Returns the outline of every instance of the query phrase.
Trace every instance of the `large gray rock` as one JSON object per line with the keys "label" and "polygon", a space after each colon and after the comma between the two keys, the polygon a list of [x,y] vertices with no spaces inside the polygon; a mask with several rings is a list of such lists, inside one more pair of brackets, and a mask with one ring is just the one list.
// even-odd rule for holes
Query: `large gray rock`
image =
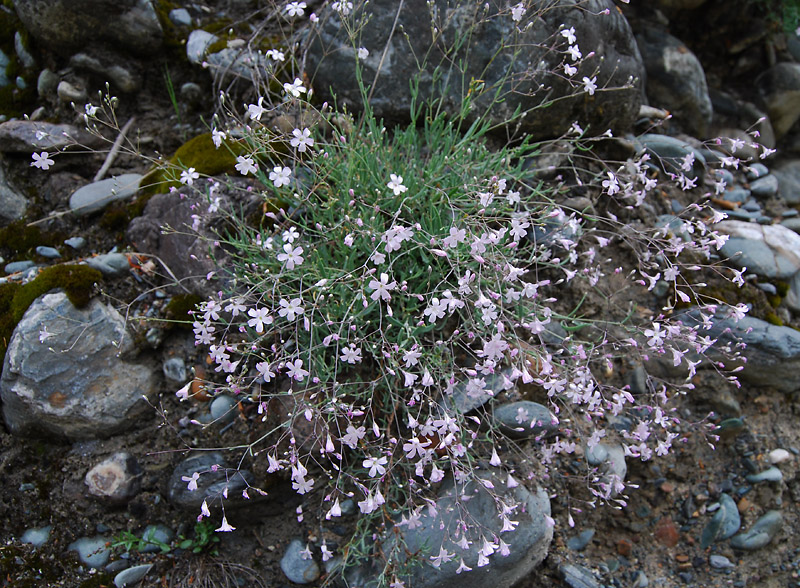
{"label": "large gray rock", "polygon": [[55,51],[69,51],[93,45],[100,41],[112,45],[117,49],[125,49],[135,52],[152,54],[160,48],[163,40],[163,32],[157,15],[150,0],[14,0],[13,4],[20,19],[31,34],[42,46]]}
{"label": "large gray rock", "polygon": [[792,205],[800,203],[800,160],[796,159],[781,162],[771,172],[778,180],[779,187],[778,194],[786,203]]}
{"label": "large gray rock", "polygon": [[[168,495],[170,502],[179,507],[190,510],[199,510],[205,500],[210,505],[226,493],[228,497],[224,507],[229,508],[250,504],[263,496],[252,489],[247,500],[241,494],[254,483],[254,477],[249,470],[228,468],[224,456],[219,452],[203,452],[192,454],[177,465],[169,480]],[[195,478],[195,489],[190,489],[188,478]]]}
{"label": "large gray rock", "polygon": [[756,86],[762,97],[777,139],[784,137],[800,117],[800,64],[792,63],[779,63],[766,71],[756,79]]}
{"label": "large gray rock", "polygon": [[92,135],[71,125],[65,124],[56,124],[39,121],[23,120],[15,120],[0,123],[0,152],[25,153],[29,154],[40,151],[47,151],[54,152],[75,145],[83,145],[91,147],[98,145],[98,139]]}
{"label": "large gray rock", "polygon": [[764,225],[734,220],[725,220],[714,226],[718,232],[729,235],[729,239],[720,250],[721,256],[729,258],[730,263],[740,268],[746,267],[747,271],[771,279],[788,280],[800,270],[800,235],[783,225]]}
{"label": "large gray rock", "polygon": [[[728,361],[719,351],[725,345],[732,347],[740,340],[747,346],[742,352],[747,361],[743,365],[743,370],[736,375],[751,385],[771,387],[786,393],[792,393],[800,390],[800,332],[791,328],[773,325],[763,320],[747,316],[737,322],[732,318],[717,315],[712,318],[712,326],[710,330],[701,329],[699,333],[717,340],[716,344],[707,352],[711,359],[724,362],[729,369],[743,364],[739,362]],[[700,324],[699,314],[695,309],[680,316],[682,323],[692,326]]]}
{"label": "large gray rock", "polygon": [[101,210],[110,203],[130,198],[135,195],[138,190],[140,181],[142,177],[140,174],[122,174],[122,175],[91,183],[80,188],[71,195],[69,205],[72,212],[79,216],[90,214]]}
{"label": "large gray rock", "polygon": [[0,164],[0,226],[19,219],[24,216],[27,208],[27,199],[8,183],[2,166]]}
{"label": "large gray rock", "polygon": [[698,59],[681,41],[661,30],[646,26],[636,37],[647,74],[646,92],[651,105],[669,110],[673,114],[674,118],[686,132],[699,137],[705,136],[712,119],[713,112],[704,71]]}
{"label": "large gray rock", "polygon": [[[395,0],[376,0],[356,9],[348,19],[370,18],[369,23],[359,30],[359,44],[371,52],[362,62],[364,82],[371,94],[370,104],[377,117],[401,122],[409,119],[412,98],[409,86],[423,61],[424,70],[419,76],[420,100],[440,99],[446,112],[459,113],[465,93],[474,92],[473,116],[483,115],[498,89],[502,101],[494,105],[487,118],[499,125],[509,120],[517,108],[528,114],[519,120],[520,130],[534,138],[550,138],[566,132],[575,120],[598,135],[608,129],[623,130],[632,125],[641,103],[644,68],[628,23],[611,0],[562,0],[556,3],[541,0],[529,3],[527,13],[518,24],[512,20],[508,2],[488,2],[486,13],[480,4],[417,0],[408,0],[398,15]],[[362,99],[356,77],[356,54],[339,14],[329,8],[320,11],[321,21],[309,40],[308,69],[315,91],[327,98],[335,96],[338,104],[360,111]],[[566,53],[569,43],[558,31],[562,24],[567,30],[574,26],[576,42],[584,57],[573,76],[564,75],[564,65],[573,63]],[[462,49],[445,57],[443,53],[475,26]],[[582,78],[595,78],[599,90],[591,96],[583,90]],[[431,11],[436,15],[439,35],[432,41]],[[488,90],[474,96],[477,80]],[[466,57],[465,72],[457,71],[457,65]],[[397,27],[393,36],[389,39],[397,14]]]}
{"label": "large gray rock", "polygon": [[[550,504],[548,495],[539,488],[532,494],[522,484],[510,490],[498,475],[485,473],[484,477],[494,485],[493,492],[509,506],[518,505],[509,518],[520,523],[513,532],[501,532],[502,524],[495,500],[486,489],[474,482],[459,486],[460,493],[455,490],[452,482],[445,484],[436,503],[437,516],[432,516],[426,508],[419,520],[420,525],[411,530],[408,526],[396,526],[382,545],[382,553],[397,558],[400,570],[408,553],[427,553],[429,557],[438,555],[441,547],[456,555],[453,559],[437,568],[427,563],[412,568],[408,574],[402,577],[406,584],[415,588],[509,588],[526,576],[545,559],[553,534],[553,529],[548,523]],[[505,557],[497,552],[490,556],[488,565],[478,567],[478,552],[484,545],[483,537],[491,539],[493,535],[509,544],[510,553]],[[377,572],[369,566],[363,566],[350,575],[351,585],[370,587],[376,586]],[[455,543],[461,535],[458,529],[463,518],[469,521],[470,529],[465,533],[472,544],[466,551]],[[461,559],[473,571],[457,574]],[[469,500],[463,501],[460,496],[468,496]]]}
{"label": "large gray rock", "polygon": [[72,440],[106,437],[132,427],[148,408],[142,397],[155,393],[156,379],[153,368],[133,361],[134,344],[125,327],[125,319],[113,308],[94,298],[85,309],[76,309],[62,291],[44,295],[34,301],[17,326],[10,340],[0,381],[3,415],[8,429],[15,434],[41,433]]}

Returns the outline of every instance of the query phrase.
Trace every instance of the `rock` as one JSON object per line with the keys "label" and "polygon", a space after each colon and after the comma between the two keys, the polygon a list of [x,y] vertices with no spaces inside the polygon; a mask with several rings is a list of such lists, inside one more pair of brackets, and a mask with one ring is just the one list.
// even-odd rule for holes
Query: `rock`
{"label": "rock", "polygon": [[748,165],[746,176],[751,181],[756,179],[761,178],[769,174],[769,169],[763,164],[755,162]]}
{"label": "rock", "polygon": [[740,533],[731,539],[731,546],[737,549],[750,550],[760,549],[770,543],[780,530],[783,524],[783,518],[781,512],[773,510],[768,512],[757,520],[756,522],[748,531]]}
{"label": "rock", "polygon": [[646,70],[647,76],[646,91],[650,104],[670,111],[674,116],[677,123],[688,133],[694,136],[705,137],[712,119],[713,112],[704,71],[697,57],[678,39],[661,30],[651,27],[645,27],[635,36]]}
{"label": "rock", "polygon": [[134,566],[121,571],[114,578],[114,583],[117,588],[130,588],[137,585],[137,583],[141,582],[153,567],[154,564],[144,564],[142,565]]}
{"label": "rock", "polygon": [[[484,114],[494,97],[496,84],[503,99],[490,110],[488,120],[495,125],[507,122],[517,108],[528,114],[519,119],[520,131],[535,139],[556,137],[568,130],[574,121],[598,134],[609,128],[620,132],[631,126],[639,111],[644,68],[627,21],[610,0],[568,0],[538,11],[532,9],[516,24],[507,13],[498,16],[496,5],[489,6],[488,14],[469,4],[454,4],[436,0],[431,6],[407,4],[396,19],[397,33],[393,35],[397,5],[393,0],[376,0],[368,4],[369,25],[361,30],[359,43],[372,53],[361,62],[363,79],[371,86],[371,106],[377,118],[404,122],[410,119],[411,97],[409,82],[424,55],[425,68],[420,77],[419,100],[441,99],[444,112],[458,113],[466,92],[473,92],[475,115]],[[320,22],[308,39],[308,68],[315,91],[327,100],[334,94],[339,105],[358,112],[362,99],[356,79],[355,52],[339,14],[326,7],[319,12]],[[578,71],[570,78],[562,71],[568,40],[559,34],[559,29],[574,29],[576,44],[586,57],[591,50],[596,54],[577,63]],[[441,38],[448,40],[448,47],[474,27],[463,50],[444,56]],[[443,22],[439,42],[431,48],[430,11],[435,11]],[[610,89],[590,95],[582,90],[580,79],[596,77],[597,87]],[[470,80],[480,80],[487,91],[476,95]],[[348,19],[358,22],[366,13],[360,5]],[[465,72],[455,71],[461,59],[465,60]],[[434,68],[444,69],[444,75],[434,77]]]}
{"label": "rock", "polygon": [[760,198],[769,198],[774,196],[778,193],[779,187],[778,179],[773,175],[767,175],[751,182],[750,189],[753,195]]}
{"label": "rock", "polygon": [[76,551],[81,562],[90,567],[95,569],[99,569],[106,565],[111,555],[111,550],[107,545],[107,539],[103,537],[98,536],[91,538],[87,537],[81,538],[71,543],[68,548],[71,551]]}
{"label": "rock", "polygon": [[[216,213],[201,215],[197,233],[191,230],[198,207],[207,208],[206,196],[189,195],[182,199],[176,194],[158,194],[149,199],[142,216],[133,219],[128,228],[127,237],[139,252],[157,256],[187,288],[204,297],[220,289],[219,281],[210,281],[209,276],[224,280],[230,276],[226,267],[229,258],[224,248],[213,249],[215,260],[210,256],[209,247],[211,242],[220,238],[214,231],[221,227],[225,215]],[[220,210],[240,209],[246,217],[264,202],[256,194],[223,187],[216,193],[220,199]],[[165,235],[161,228],[166,225],[176,231]]]}
{"label": "rock", "polygon": [[[482,485],[476,490],[477,483],[473,481],[459,487],[462,496],[471,496],[467,502],[456,498],[452,481],[445,481],[436,502],[436,518],[425,508],[419,520],[420,526],[411,529],[407,526],[393,528],[381,546],[384,554],[391,554],[399,565],[395,569],[402,570],[408,553],[417,553],[427,546],[434,556],[443,548],[456,555],[453,560],[441,563],[439,569],[428,565],[414,567],[399,578],[407,585],[416,588],[483,588],[490,585],[496,588],[508,588],[530,574],[545,558],[553,536],[553,529],[547,522],[550,515],[550,500],[541,488],[531,493],[522,484],[510,490],[497,474],[485,474],[494,486],[493,490],[507,505],[516,504],[520,505],[512,518],[520,523],[513,532],[500,534],[502,522],[494,499]],[[510,553],[505,558],[497,552],[490,556],[487,565],[478,568],[478,545],[482,545],[483,538],[500,537],[509,545]],[[370,561],[346,574],[348,584],[371,588],[377,586],[379,571],[373,568],[374,563]],[[460,534],[459,528],[462,515],[473,524],[466,533],[473,546],[465,550],[455,543]],[[461,559],[473,570],[465,574],[456,574]]]}
{"label": "rock", "polygon": [[36,548],[40,547],[46,543],[49,539],[52,528],[52,525],[48,525],[43,527],[27,529],[20,538],[21,542],[33,545]]}
{"label": "rock", "polygon": [[596,579],[593,573],[582,566],[571,564],[561,564],[558,569],[566,584],[572,588],[601,588],[601,584]]}
{"label": "rock", "polygon": [[280,562],[281,569],[288,579],[297,584],[309,584],[317,580],[321,573],[318,565],[313,558],[309,558],[305,559],[302,553],[306,547],[300,539],[294,539],[289,544]]}
{"label": "rock", "polygon": [[12,274],[25,271],[31,268],[35,267],[35,262],[28,260],[24,260],[22,261],[12,262],[5,265],[4,270],[6,274]]}
{"label": "rock", "polygon": [[709,555],[709,563],[712,568],[719,569],[732,569],[736,567],[727,557],[719,555]]}
{"label": "rock", "polygon": [[37,79],[37,91],[40,98],[46,98],[55,94],[58,83],[60,80],[59,76],[50,69],[45,68],[40,73]]}
{"label": "rock", "polygon": [[87,53],[80,53],[73,55],[70,59],[70,65],[74,68],[86,70],[101,77],[105,81],[110,83],[112,90],[116,90],[124,93],[131,93],[137,91],[141,86],[142,81],[138,76],[118,63],[117,60],[110,60],[107,55],[99,53],[95,55],[91,55]]}
{"label": "rock", "polygon": [[90,494],[114,502],[123,503],[134,497],[139,491],[141,487],[141,479],[143,472],[134,456],[126,452],[117,452],[96,465],[88,471],[84,479]]}
{"label": "rock", "polygon": [[616,487],[618,483],[624,483],[627,472],[627,466],[624,449],[621,445],[614,445],[605,443],[601,443],[591,448],[587,448],[586,452],[586,456],[588,464],[593,467],[598,467],[602,475],[600,482],[606,488],[608,496],[614,497],[620,492]]}
{"label": "rock", "polygon": [[201,65],[205,58],[207,48],[218,41],[218,37],[203,30],[194,30],[189,36],[186,45],[186,54],[188,60],[196,65]]}
{"label": "rock", "polygon": [[715,225],[716,231],[731,236],[719,251],[721,255],[728,258],[732,264],[739,268],[746,267],[749,272],[772,279],[787,280],[800,270],[800,235],[781,225],[759,225],[747,222],[732,220],[725,220]]}
{"label": "rock", "polygon": [[162,367],[163,373],[167,379],[177,384],[182,384],[186,382],[187,376],[187,370],[183,359],[178,357],[173,357],[165,361]]}
{"label": "rock", "polygon": [[[688,143],[679,139],[665,135],[651,134],[643,134],[639,139],[642,144],[661,168],[669,173],[685,173],[690,179],[703,177],[703,170],[706,164],[705,156],[697,149]],[[693,154],[695,159],[691,172],[687,173],[682,171],[680,165],[689,154]]]}
{"label": "rock", "polygon": [[772,174],[778,179],[779,189],[779,195],[787,204],[792,205],[800,203],[800,160],[796,159],[792,159],[779,164],[772,170]]}
{"label": "rock", "polygon": [[158,553],[162,551],[162,545],[169,546],[175,535],[173,531],[168,527],[162,524],[158,524],[147,526],[142,533],[141,537],[147,544],[139,550],[144,553]]}
{"label": "rock", "polygon": [[186,27],[190,27],[192,24],[192,19],[189,11],[184,8],[179,8],[169,11],[169,19],[177,26]]}
{"label": "rock", "polygon": [[66,51],[84,48],[102,42],[112,46],[116,49],[125,49],[135,53],[152,54],[159,50],[163,41],[163,32],[156,13],[150,0],[13,0],[14,7],[25,28],[42,46],[61,54]]}
{"label": "rock", "polygon": [[708,547],[713,543],[720,540],[728,539],[738,532],[741,525],[740,515],[736,504],[730,496],[726,494],[721,494],[719,502],[719,507],[701,534],[701,548],[704,549]]}
{"label": "rock", "polygon": [[69,204],[72,211],[78,216],[82,216],[102,210],[106,206],[113,202],[130,198],[138,191],[140,181],[143,177],[139,174],[123,174],[119,176],[102,180],[88,184],[80,188],[71,195]]}
{"label": "rock", "polygon": [[76,145],[84,145],[88,147],[98,147],[98,139],[86,132],[68,124],[55,124],[41,121],[21,120],[14,120],[0,123],[0,151],[5,152],[30,154],[35,152],[44,151],[54,152]]}
{"label": "rock", "polygon": [[767,481],[768,482],[779,482],[783,480],[783,474],[779,469],[774,466],[758,473],[752,474],[746,476],[747,481],[754,484]]}
{"label": "rock", "polygon": [[8,182],[2,166],[0,166],[0,225],[4,225],[24,217],[28,203],[26,198]]}
{"label": "rock", "polygon": [[732,187],[734,188],[725,191],[721,196],[725,200],[730,202],[742,204],[747,202],[751,195],[751,191],[740,187]]}
{"label": "rock", "polygon": [[77,105],[85,104],[88,100],[88,95],[85,90],[85,89],[77,87],[69,82],[63,80],[58,84],[56,92],[60,100],[68,104],[73,103]]}
{"label": "rock", "polygon": [[65,240],[64,244],[75,250],[79,250],[83,248],[86,244],[86,239],[82,237],[72,237]]}
{"label": "rock", "polygon": [[[94,298],[85,309],[76,309],[63,292],[57,291],[38,298],[29,308],[15,329],[7,350],[0,385],[5,422],[13,434],[43,433],[69,439],[87,439],[110,436],[130,428],[147,409],[142,397],[154,394],[156,381],[151,367],[133,361],[134,343],[125,326],[125,319],[113,308]],[[47,326],[48,338],[40,342],[40,335],[43,325]]]}
{"label": "rock", "polygon": [[210,409],[211,418],[220,424],[224,425],[233,421],[239,413],[235,410],[237,406],[237,401],[229,395],[219,395],[211,402]]}
{"label": "rock", "polygon": [[241,77],[257,84],[258,76],[263,76],[265,71],[271,72],[273,68],[272,62],[259,52],[254,52],[247,44],[243,43],[241,47],[227,47],[215,52],[206,55],[205,63],[213,77],[227,79]]}
{"label": "rock", "polygon": [[35,250],[36,254],[49,259],[56,259],[61,258],[60,252],[56,249],[52,247],[44,246],[37,246]]}
{"label": "rock", "polygon": [[567,540],[567,547],[572,550],[577,551],[581,551],[586,548],[591,541],[595,534],[595,529],[587,529],[578,534],[578,535]]}
{"label": "rock", "polygon": [[120,277],[128,274],[131,270],[131,266],[127,256],[121,253],[107,253],[88,258],[85,264],[97,270],[107,277]]}
{"label": "rock", "polygon": [[537,403],[523,400],[502,405],[495,408],[493,414],[494,420],[504,434],[514,438],[545,436],[558,430],[558,420],[547,407]]}
{"label": "rock", "polygon": [[779,464],[794,459],[790,452],[782,448],[778,448],[771,451],[768,455],[768,459],[771,464]]}
{"label": "rock", "polygon": [[[208,500],[209,506],[213,499],[218,499],[227,487],[228,497],[225,503],[226,508],[231,508],[243,504],[251,504],[260,495],[254,492],[250,500],[242,498],[242,491],[249,487],[253,482],[253,476],[249,471],[242,469],[238,470],[226,468],[223,455],[218,452],[202,452],[190,456],[178,464],[169,480],[168,495],[170,501],[181,508],[195,510],[200,508],[204,500]],[[197,489],[192,491],[188,490],[188,482],[181,478],[186,477],[191,477],[196,473],[200,474],[196,481]]]}
{"label": "rock", "polygon": [[755,84],[764,102],[777,139],[780,139],[786,135],[800,116],[800,64],[784,62],[775,65],[756,78]]}

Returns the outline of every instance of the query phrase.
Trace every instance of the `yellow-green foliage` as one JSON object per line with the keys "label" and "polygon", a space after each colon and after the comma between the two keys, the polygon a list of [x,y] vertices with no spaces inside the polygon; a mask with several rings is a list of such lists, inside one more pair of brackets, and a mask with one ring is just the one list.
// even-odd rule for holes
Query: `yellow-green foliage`
{"label": "yellow-green foliage", "polygon": [[181,294],[173,297],[168,304],[166,308],[166,318],[174,322],[169,323],[185,330],[191,330],[191,324],[194,319],[190,312],[195,310],[198,305],[203,302],[203,298],[199,296],[191,294]]}
{"label": "yellow-green foliage", "polygon": [[102,274],[97,270],[84,265],[62,264],[46,268],[32,281],[24,285],[9,283],[0,285],[0,359],[4,358],[13,331],[31,304],[39,297],[53,289],[62,288],[75,308],[80,308],[87,305],[91,297],[93,285],[102,279]]}

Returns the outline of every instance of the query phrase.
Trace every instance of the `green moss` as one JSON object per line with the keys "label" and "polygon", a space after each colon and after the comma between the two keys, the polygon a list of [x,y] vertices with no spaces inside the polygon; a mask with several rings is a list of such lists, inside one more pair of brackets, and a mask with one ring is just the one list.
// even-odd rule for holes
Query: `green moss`
{"label": "green moss", "polygon": [[35,248],[40,245],[56,247],[63,243],[64,235],[60,232],[44,232],[36,226],[29,226],[25,221],[15,221],[0,230],[0,250],[7,261],[32,257],[35,253]]}
{"label": "green moss", "polygon": [[171,324],[186,330],[191,330],[191,324],[194,319],[190,311],[194,311],[199,304],[204,301],[202,297],[192,294],[181,294],[173,297],[168,304],[166,308],[166,316],[171,322]]}
{"label": "green moss", "polygon": [[782,298],[786,297],[789,291],[790,286],[788,282],[778,280],[773,283],[776,288],[778,296]]}
{"label": "green moss", "polygon": [[102,279],[102,274],[97,270],[83,265],[63,264],[46,268],[32,281],[24,285],[11,283],[0,285],[0,360],[4,358],[7,347],[14,329],[30,306],[37,298],[54,289],[60,288],[64,290],[71,303],[78,309],[87,305],[91,297],[94,284]]}
{"label": "green moss", "polygon": [[773,325],[780,326],[784,326],[784,322],[783,322],[778,315],[773,312],[770,312],[765,315],[764,320],[769,323]]}

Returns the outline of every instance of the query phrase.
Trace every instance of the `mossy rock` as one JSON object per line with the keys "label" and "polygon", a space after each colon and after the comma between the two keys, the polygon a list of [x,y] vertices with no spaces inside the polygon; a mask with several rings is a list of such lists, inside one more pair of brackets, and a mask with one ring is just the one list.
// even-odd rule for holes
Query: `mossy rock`
{"label": "mossy rock", "polygon": [[52,290],[60,288],[64,290],[71,303],[77,308],[85,307],[90,301],[94,284],[102,279],[102,274],[97,270],[84,265],[62,264],[43,269],[35,279],[24,285],[9,283],[0,285],[0,359],[4,358],[9,343],[14,330],[32,303],[39,297]]}
{"label": "mossy rock", "polygon": [[[35,108],[37,96],[36,84],[38,72],[31,68],[25,68],[17,56],[14,43],[15,34],[19,32],[21,36],[23,45],[30,50],[30,37],[16,14],[15,10],[4,3],[0,8],[0,48],[9,60],[4,72],[11,84],[0,89],[0,114],[10,117],[20,117],[24,114],[29,113]],[[15,83],[16,77],[21,77],[26,84],[26,88],[19,88]]]}
{"label": "mossy rock", "polygon": [[166,308],[166,318],[171,321],[170,325],[186,330],[191,330],[191,325],[194,319],[193,315],[191,314],[204,299],[198,295],[190,294],[182,294],[173,296]]}
{"label": "mossy rock", "polygon": [[8,261],[33,256],[36,246],[46,246],[57,247],[63,242],[64,236],[59,232],[44,232],[36,226],[30,226],[24,221],[15,221],[0,229],[0,249]]}

